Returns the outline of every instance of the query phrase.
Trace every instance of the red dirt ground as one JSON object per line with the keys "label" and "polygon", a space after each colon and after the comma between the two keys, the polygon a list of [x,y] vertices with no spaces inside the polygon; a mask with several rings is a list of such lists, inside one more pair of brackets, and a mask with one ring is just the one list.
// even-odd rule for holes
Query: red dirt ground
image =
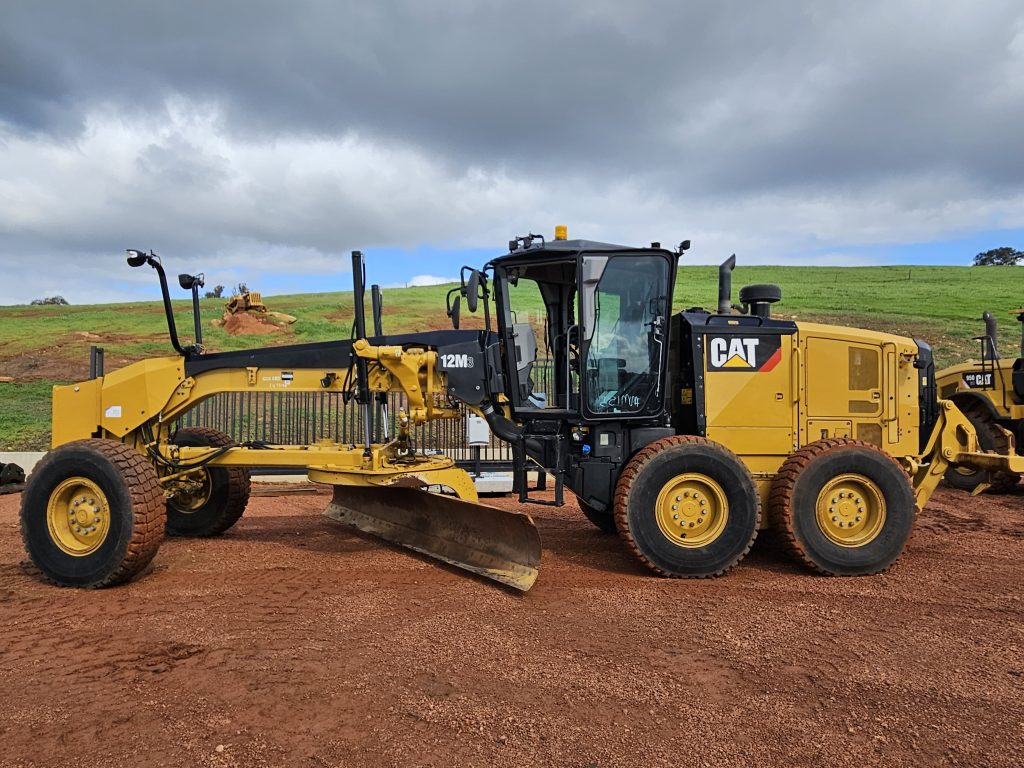
{"label": "red dirt ground", "polygon": [[888,574],[842,580],[815,576],[790,563],[769,536],[762,536],[749,557],[723,579],[671,582],[645,573],[616,538],[592,529],[575,508],[531,508],[545,543],[541,577],[531,593],[520,595],[341,529],[319,514],[329,497],[312,493],[254,497],[244,520],[220,540],[166,540],[150,571],[128,586],[93,593],[46,586],[25,566],[17,526],[18,496],[0,497],[0,695],[0,766],[491,766],[759,766],[1018,766],[1024,763],[1023,494],[976,498],[942,489],[922,516],[911,548]]}

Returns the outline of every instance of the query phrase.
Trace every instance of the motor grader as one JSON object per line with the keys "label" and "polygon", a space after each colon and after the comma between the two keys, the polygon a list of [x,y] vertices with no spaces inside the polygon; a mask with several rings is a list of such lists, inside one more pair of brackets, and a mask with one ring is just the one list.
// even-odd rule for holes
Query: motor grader
{"label": "motor grader", "polygon": [[[672,312],[678,262],[689,241],[672,249],[569,240],[561,227],[551,242],[535,234],[510,240],[508,252],[479,269],[463,268],[459,285],[447,295],[453,330],[367,337],[365,325],[363,257],[353,252],[355,320],[352,339],[230,352],[212,352],[178,341],[164,269],[153,252],[129,251],[129,265],[154,267],[159,277],[174,355],[145,360],[76,384],[53,389],[53,448],[33,471],[24,494],[20,520],[25,546],[42,573],[60,585],[99,587],[125,581],[146,568],[165,534],[208,536],[225,532],[244,513],[251,467],[303,468],[311,480],[335,486],[326,515],[355,528],[526,591],[537,579],[541,550],[531,517],[478,504],[472,480],[448,458],[417,451],[410,434],[413,424],[475,412],[512,448],[520,501],[562,505],[567,487],[592,523],[620,535],[626,547],[655,573],[673,578],[722,575],[744,557],[762,527],[775,526],[797,558],[822,574],[855,575],[879,573],[900,557],[915,520],[951,461],[989,471],[1019,471],[1021,458],[981,452],[971,423],[951,401],[937,400],[931,350],[926,343],[888,334],[778,319],[769,312],[782,293],[773,285],[748,286],[739,291],[740,311],[731,307],[732,258],[720,267],[718,311],[695,308]],[[217,393],[331,392],[355,398],[362,412],[362,442],[299,445],[239,444],[209,428],[174,428],[183,414]],[[407,400],[383,442],[372,441],[375,397],[396,390]],[[537,497],[525,476],[538,468],[554,477],[554,494]],[[462,301],[471,313],[483,308],[483,329],[459,329]],[[537,374],[540,359],[551,360],[551,376],[544,387]]]}
{"label": "motor grader", "polygon": [[[1024,307],[1009,311],[1021,325],[1020,355],[1015,358],[1003,358],[998,351],[996,319],[990,311],[983,312],[985,333],[974,340],[980,342],[980,358],[937,371],[936,382],[940,397],[953,401],[971,422],[978,434],[979,444],[983,449],[1008,454],[1021,452],[1024,438]],[[1010,492],[1020,480],[1020,473],[1005,471],[989,473],[971,466],[955,464],[946,471],[946,481],[954,487],[970,491],[989,489],[998,493]]]}

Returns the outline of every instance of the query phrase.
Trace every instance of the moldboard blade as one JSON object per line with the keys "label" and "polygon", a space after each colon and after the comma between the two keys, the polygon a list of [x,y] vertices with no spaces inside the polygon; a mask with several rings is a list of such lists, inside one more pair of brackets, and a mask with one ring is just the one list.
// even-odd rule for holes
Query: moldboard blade
{"label": "moldboard blade", "polygon": [[369,487],[335,486],[333,499],[324,512],[326,516],[359,530],[524,591],[532,586],[538,576],[541,552],[539,533],[529,516],[406,487],[386,486]]}

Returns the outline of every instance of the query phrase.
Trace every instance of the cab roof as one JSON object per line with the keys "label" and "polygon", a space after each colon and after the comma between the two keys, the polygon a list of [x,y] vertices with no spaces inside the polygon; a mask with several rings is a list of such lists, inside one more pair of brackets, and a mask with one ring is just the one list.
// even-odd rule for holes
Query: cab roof
{"label": "cab roof", "polygon": [[572,240],[552,240],[539,244],[532,245],[528,248],[519,248],[490,260],[494,263],[498,264],[523,258],[531,258],[544,253],[553,253],[565,255],[575,255],[581,252],[617,252],[650,251],[663,252],[667,249],[659,248],[641,247],[621,245],[581,239]]}

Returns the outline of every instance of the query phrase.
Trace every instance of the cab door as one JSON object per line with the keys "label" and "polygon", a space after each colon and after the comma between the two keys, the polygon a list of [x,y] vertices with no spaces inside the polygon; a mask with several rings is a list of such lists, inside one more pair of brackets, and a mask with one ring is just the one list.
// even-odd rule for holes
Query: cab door
{"label": "cab door", "polygon": [[582,385],[582,414],[586,420],[649,418],[662,412],[664,400],[665,368],[668,350],[668,326],[674,261],[666,254],[654,252],[638,254],[585,254],[581,255],[580,290]]}

